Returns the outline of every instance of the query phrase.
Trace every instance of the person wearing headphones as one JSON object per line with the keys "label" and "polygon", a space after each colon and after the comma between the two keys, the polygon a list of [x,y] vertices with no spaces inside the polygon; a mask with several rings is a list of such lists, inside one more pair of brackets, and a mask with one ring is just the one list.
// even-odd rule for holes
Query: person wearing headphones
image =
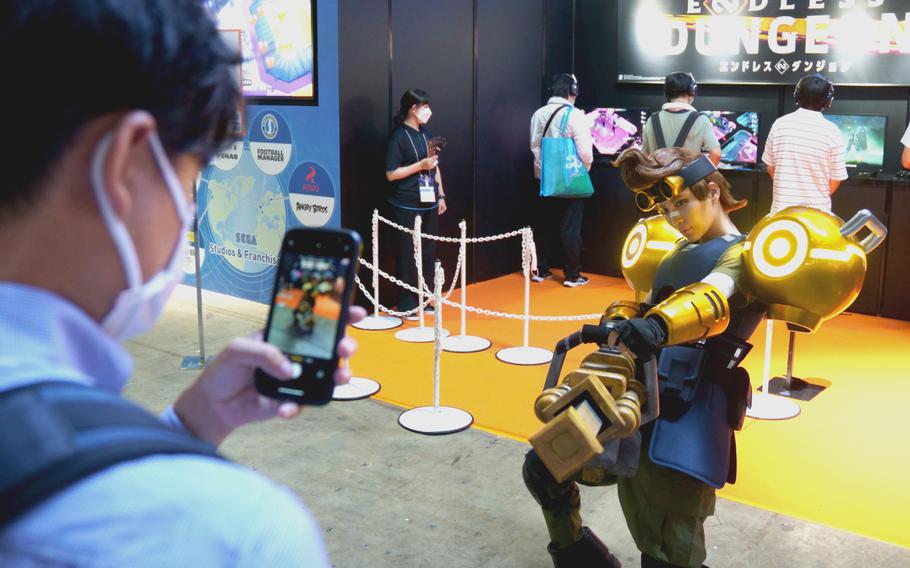
{"label": "person wearing headphones", "polygon": [[[580,274],[581,228],[585,198],[541,198],[539,202],[536,231],[537,239],[538,271],[532,277],[532,281],[539,282],[554,277],[549,269],[551,265],[551,252],[555,239],[555,221],[559,226],[559,240],[562,246],[564,265],[564,286],[572,288],[588,284],[588,278]],[[593,160],[593,140],[583,112],[573,106],[578,94],[578,82],[573,74],[558,74],[553,77],[550,89],[552,95],[544,106],[538,109],[532,117],[530,128],[530,148],[534,158],[535,177],[539,180],[541,176],[541,148],[542,140],[546,135],[570,137],[574,140],[579,158],[586,169],[590,170]],[[563,117],[562,113],[569,113],[565,132],[556,132]]]}
{"label": "person wearing headphones", "polygon": [[771,214],[790,206],[805,206],[831,212],[831,196],[847,176],[845,157],[845,144],[837,126],[823,117],[822,112],[830,108],[834,99],[834,84],[821,74],[812,74],[800,79],[793,94],[799,109],[777,119],[773,124],[769,133],[762,158],[773,181],[773,194]]}
{"label": "person wearing headphones", "polygon": [[642,152],[651,153],[658,149],[668,147],[682,147],[706,153],[716,166],[721,160],[721,148],[708,118],[698,112],[692,104],[697,93],[698,86],[692,74],[685,72],[675,72],[665,78],[664,90],[667,101],[658,112],[649,117],[644,127]]}

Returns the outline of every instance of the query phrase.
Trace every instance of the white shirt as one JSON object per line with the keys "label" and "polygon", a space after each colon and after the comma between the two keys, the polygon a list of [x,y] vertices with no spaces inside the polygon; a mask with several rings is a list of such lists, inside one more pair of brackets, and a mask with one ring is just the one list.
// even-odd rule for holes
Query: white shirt
{"label": "white shirt", "polygon": [[[590,170],[593,160],[593,139],[583,111],[574,107],[571,102],[561,97],[551,97],[546,105],[537,110],[532,117],[530,128],[530,148],[534,157],[534,169],[536,178],[540,179],[541,151],[541,141],[545,133],[543,132],[547,122],[556,110],[565,105],[573,106],[568,111],[570,113],[566,130],[565,137],[573,138],[579,158],[587,170]],[[558,127],[563,117],[562,113],[567,111],[559,111],[553,119],[548,132],[552,136],[559,136]]]}
{"label": "white shirt", "polygon": [[774,168],[773,185],[773,196],[771,214],[787,207],[797,205],[811,207],[831,212],[830,182],[847,179],[845,156],[845,145],[839,129],[819,112],[800,108],[795,112],[782,116],[774,122],[768,137],[762,159],[765,164]]}
{"label": "white shirt", "polygon": [[903,136],[901,140],[901,142],[905,147],[910,148],[910,125],[908,125],[908,127]]}
{"label": "white shirt", "polygon": [[[309,568],[330,568],[319,526],[293,493],[244,466],[202,456],[160,454],[122,463],[97,472],[51,497],[0,531],[0,566],[11,567],[221,567],[303,566]],[[132,360],[128,353],[79,308],[51,292],[7,282],[0,282],[0,392],[47,380],[67,381],[119,393],[132,373]],[[162,416],[171,427],[181,427],[172,411]],[[320,467],[301,459],[300,468]]]}

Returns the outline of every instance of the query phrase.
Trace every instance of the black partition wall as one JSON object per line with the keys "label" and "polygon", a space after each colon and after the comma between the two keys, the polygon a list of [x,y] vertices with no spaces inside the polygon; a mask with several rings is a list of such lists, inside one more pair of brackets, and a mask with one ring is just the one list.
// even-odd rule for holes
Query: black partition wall
{"label": "black partition wall", "polygon": [[[910,240],[906,239],[907,183],[890,175],[898,171],[901,148],[900,140],[910,117],[910,89],[897,87],[837,87],[832,113],[886,115],[888,120],[883,175],[875,177],[854,177],[844,182],[833,198],[833,212],[845,218],[865,207],[889,225],[891,232],[888,242],[869,256],[866,280],[860,296],[851,307],[852,311],[910,319],[910,297],[903,293],[903,283],[910,272]],[[664,101],[661,85],[618,83],[617,51],[619,22],[618,2],[597,0],[566,0],[567,10],[574,13],[573,20],[571,65],[580,83],[579,107],[586,109],[601,107],[646,107],[657,110]],[[616,170],[602,162],[592,170],[596,193],[585,210],[583,266],[591,272],[620,276],[619,253],[624,237],[640,215],[635,207]],[[694,105],[700,110],[758,111],[759,115],[759,157],[762,151],[773,120],[796,109],[792,86],[756,85],[702,85]],[[749,207],[731,216],[741,230],[747,230],[771,208],[771,183],[766,171],[724,171],[738,197],[749,197]]]}
{"label": "black partition wall", "polygon": [[[448,0],[439,3],[416,0],[341,0],[340,7],[341,182],[344,207],[343,224],[357,229],[365,237],[365,254],[369,255],[370,215],[375,206],[388,217],[385,200],[389,186],[383,174],[386,143],[401,94],[408,88],[422,88],[431,95],[433,116],[428,127],[449,142],[440,159],[449,210],[441,219],[441,233],[457,236],[459,219],[466,219],[469,235],[492,235],[516,229],[531,222],[525,212],[534,190],[532,165],[528,142],[529,119],[541,102],[547,41],[560,43],[553,51],[561,66],[571,64],[572,12],[560,0]],[[471,282],[494,277],[520,268],[520,241],[478,245],[469,249],[468,277]],[[395,273],[397,233],[383,228],[380,237],[381,267]],[[437,252],[448,272],[454,268],[458,253],[456,245],[440,244]]]}

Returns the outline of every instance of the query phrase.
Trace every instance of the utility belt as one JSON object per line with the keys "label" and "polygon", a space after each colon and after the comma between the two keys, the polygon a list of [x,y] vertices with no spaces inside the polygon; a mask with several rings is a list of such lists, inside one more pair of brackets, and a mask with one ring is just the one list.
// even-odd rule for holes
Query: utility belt
{"label": "utility belt", "polygon": [[728,421],[731,428],[738,430],[742,427],[747,407],[751,404],[751,385],[748,373],[738,366],[753,347],[750,343],[722,335],[694,345],[681,345],[666,347],[661,350],[658,365],[661,418],[675,420],[684,414],[691,404],[702,380],[712,381],[724,389],[728,402]]}

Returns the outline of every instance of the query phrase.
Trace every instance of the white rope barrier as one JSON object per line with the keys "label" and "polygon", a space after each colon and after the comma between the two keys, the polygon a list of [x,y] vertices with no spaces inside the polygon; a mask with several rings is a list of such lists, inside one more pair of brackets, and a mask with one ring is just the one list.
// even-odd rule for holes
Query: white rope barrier
{"label": "white rope barrier", "polygon": [[[476,314],[509,319],[523,319],[527,318],[533,321],[581,321],[599,319],[603,313],[583,314],[564,316],[551,316],[507,313],[470,306],[465,306],[466,311]],[[387,273],[375,267],[370,263],[361,259],[360,264],[368,269],[378,272],[380,276],[416,294],[418,290],[414,287]],[[372,299],[359,277],[355,274],[355,280],[368,299]],[[395,312],[380,304],[382,310],[396,315],[403,314],[413,314],[416,308],[407,312]],[[458,303],[443,298],[441,303],[454,307],[461,307]]]}
{"label": "white rope barrier", "polygon": [[[386,316],[380,315],[379,290],[379,274],[374,272],[372,276],[372,283],[373,293],[371,294],[366,291],[364,286],[361,283],[360,287],[364,294],[373,304],[373,315],[368,316],[353,326],[359,329],[375,331],[392,329],[400,326],[404,323],[401,317],[397,317],[393,314]],[[377,209],[374,209],[371,225],[371,239],[373,264],[378,266],[379,260],[379,214]]]}

